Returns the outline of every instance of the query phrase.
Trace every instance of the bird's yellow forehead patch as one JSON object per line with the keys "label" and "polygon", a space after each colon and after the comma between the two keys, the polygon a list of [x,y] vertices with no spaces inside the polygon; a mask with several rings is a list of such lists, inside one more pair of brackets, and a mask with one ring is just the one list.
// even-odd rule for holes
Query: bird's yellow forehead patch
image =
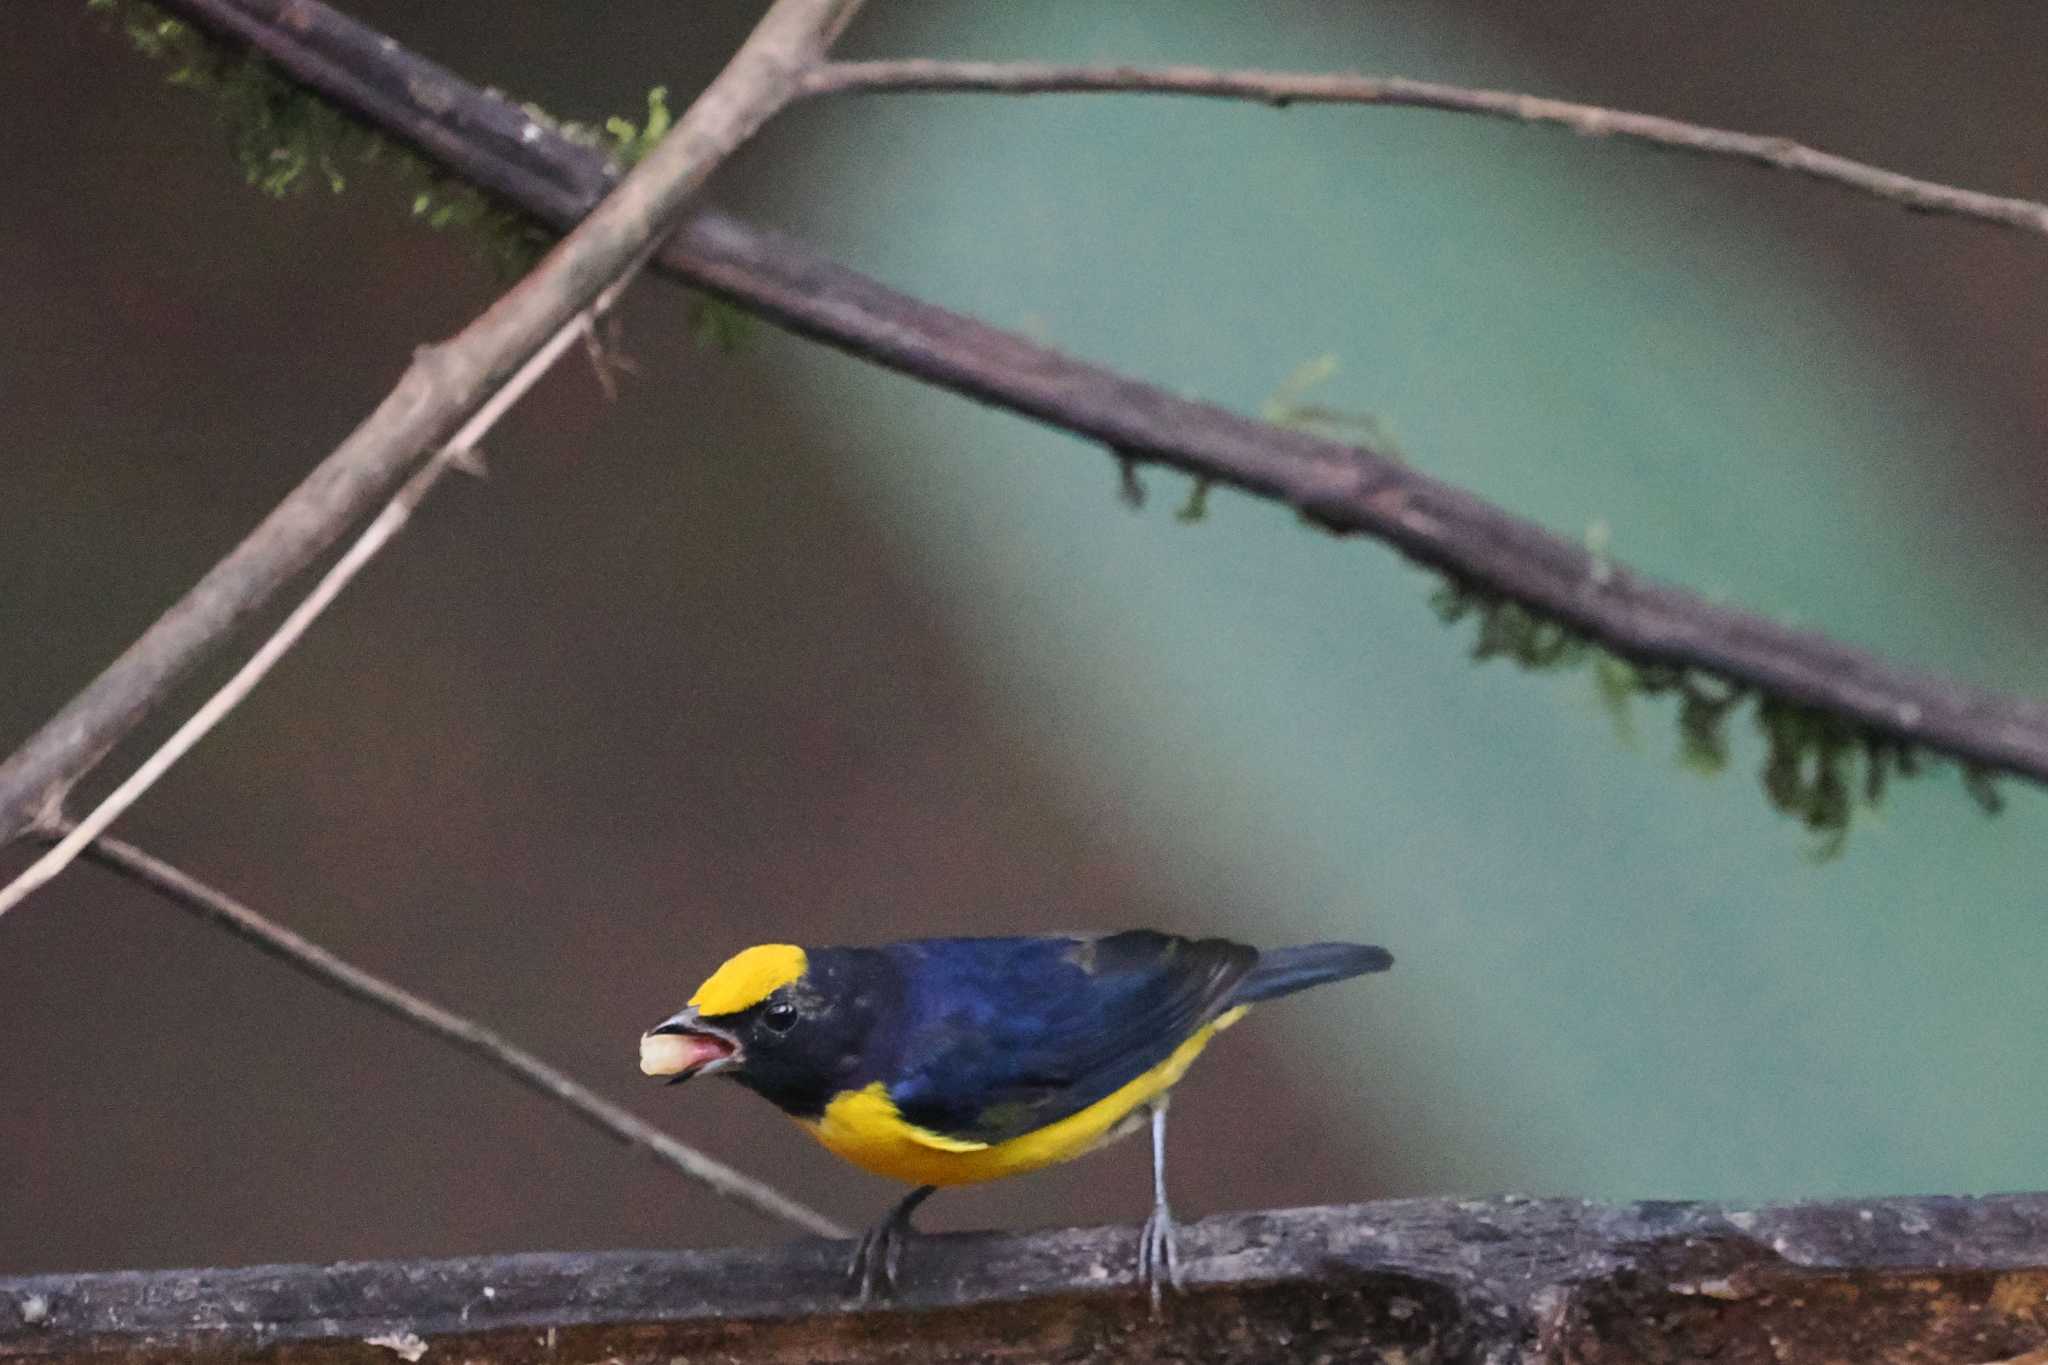
{"label": "bird's yellow forehead patch", "polygon": [[800,947],[784,944],[768,944],[748,948],[728,960],[700,987],[687,1003],[705,1017],[736,1013],[758,1004],[776,990],[801,978],[807,969],[807,957]]}

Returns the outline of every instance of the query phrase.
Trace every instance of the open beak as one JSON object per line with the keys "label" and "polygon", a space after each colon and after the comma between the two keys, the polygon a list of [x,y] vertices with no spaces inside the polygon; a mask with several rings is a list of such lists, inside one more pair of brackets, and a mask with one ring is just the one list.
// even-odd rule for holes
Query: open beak
{"label": "open beak", "polygon": [[640,1068],[645,1075],[669,1078],[668,1084],[677,1084],[699,1075],[711,1074],[734,1065],[741,1059],[738,1041],[728,1034],[702,1023],[694,1009],[685,1009],[644,1034],[640,1041]]}

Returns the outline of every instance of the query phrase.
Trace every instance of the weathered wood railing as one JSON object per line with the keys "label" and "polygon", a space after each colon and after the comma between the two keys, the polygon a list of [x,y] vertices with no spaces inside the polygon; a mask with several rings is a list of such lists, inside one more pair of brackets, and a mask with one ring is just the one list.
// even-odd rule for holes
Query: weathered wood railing
{"label": "weathered wood railing", "polygon": [[1097,1360],[1677,1361],[1756,1362],[1889,1361],[2048,1364],[2048,1194],[1970,1198],[1917,1198],[1744,1208],[1673,1203],[1606,1206],[1567,1201],[1406,1201],[1213,1217],[1182,1230],[1188,1286],[1155,1320],[1131,1282],[1135,1228],[939,1235],[909,1248],[901,1297],[885,1308],[859,1309],[840,1294],[843,1245],[812,1241],[769,1250],[536,1254],[431,1261],[42,1276],[0,1281],[0,1361],[202,1360],[567,1362]]}

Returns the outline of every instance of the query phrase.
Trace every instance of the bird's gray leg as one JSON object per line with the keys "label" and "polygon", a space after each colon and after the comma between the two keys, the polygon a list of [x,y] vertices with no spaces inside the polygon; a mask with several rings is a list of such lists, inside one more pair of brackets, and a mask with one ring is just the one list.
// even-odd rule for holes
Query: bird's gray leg
{"label": "bird's gray leg", "polygon": [[1153,1208],[1141,1231],[1139,1255],[1139,1279],[1147,1288],[1153,1313],[1160,1310],[1162,1270],[1166,1282],[1178,1292],[1182,1285],[1176,1234],[1168,1203],[1165,1179],[1165,1159],[1166,1097],[1162,1096],[1151,1107],[1154,1196]]}
{"label": "bird's gray leg", "polygon": [[917,1207],[938,1188],[928,1185],[916,1188],[895,1205],[887,1215],[861,1238],[848,1265],[849,1287],[864,1305],[880,1294],[886,1296],[894,1291],[903,1243],[911,1233],[910,1217]]}

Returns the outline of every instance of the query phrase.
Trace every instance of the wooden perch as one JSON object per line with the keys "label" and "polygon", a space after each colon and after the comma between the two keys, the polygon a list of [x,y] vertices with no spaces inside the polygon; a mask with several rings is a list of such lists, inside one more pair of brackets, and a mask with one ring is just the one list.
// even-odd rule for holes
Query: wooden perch
{"label": "wooden perch", "polygon": [[989,1358],[1095,1360],[1716,1361],[1728,1364],[1896,1360],[1990,1365],[2048,1359],[2048,1193],[1977,1198],[1917,1198],[1749,1208],[1671,1203],[1607,1206],[1568,1201],[1410,1201],[1219,1216],[1183,1229],[1188,1288],[1154,1321],[1133,1281],[1135,1228],[940,1235],[911,1245],[900,1299],[888,1308],[859,1310],[840,1292],[845,1244],[812,1240],[772,1250],[539,1254],[433,1261],[46,1276],[0,1281],[0,1360],[393,1361],[963,1361]]}

